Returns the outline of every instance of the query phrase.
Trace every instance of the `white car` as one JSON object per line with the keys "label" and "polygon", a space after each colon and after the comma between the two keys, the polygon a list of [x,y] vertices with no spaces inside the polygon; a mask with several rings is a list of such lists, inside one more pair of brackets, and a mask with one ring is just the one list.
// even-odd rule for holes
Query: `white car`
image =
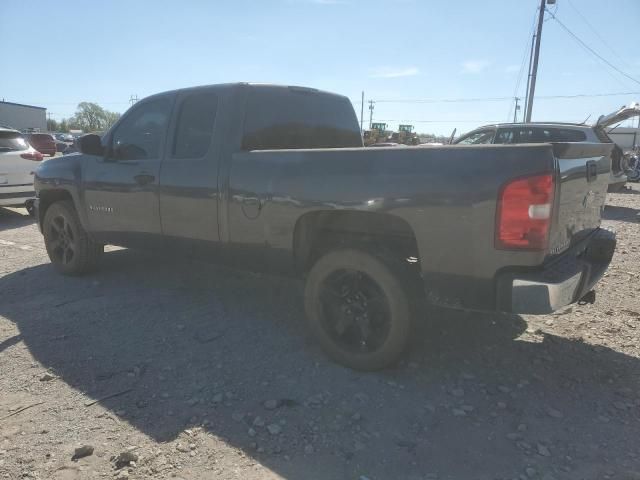
{"label": "white car", "polygon": [[33,211],[33,201],[35,194],[33,183],[33,173],[39,162],[43,160],[43,155],[32,147],[24,138],[20,132],[11,128],[0,127],[0,207],[25,207],[31,215]]}
{"label": "white car", "polygon": [[[640,115],[640,104],[633,103],[608,115],[602,115],[594,125],[545,122],[493,124],[481,127],[457,139],[452,143],[461,145],[540,143],[554,142],[597,143],[613,143],[608,134],[616,128],[606,129],[623,121]],[[623,188],[627,180],[622,149],[616,145],[613,150],[611,156],[612,163],[609,178],[609,192],[618,192]]]}

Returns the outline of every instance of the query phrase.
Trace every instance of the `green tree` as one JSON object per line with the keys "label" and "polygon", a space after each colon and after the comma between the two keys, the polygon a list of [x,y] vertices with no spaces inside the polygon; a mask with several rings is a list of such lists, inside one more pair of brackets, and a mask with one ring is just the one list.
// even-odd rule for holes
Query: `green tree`
{"label": "green tree", "polygon": [[81,102],[78,106],[74,118],[74,123],[78,125],[85,132],[97,131],[102,129],[104,122],[105,113],[104,109],[95,103],[87,102]]}
{"label": "green tree", "polygon": [[109,128],[120,118],[121,114],[116,112],[106,111],[105,112],[105,123],[104,130],[108,129]]}
{"label": "green tree", "polygon": [[70,118],[68,124],[69,128],[78,129],[88,132],[103,131],[107,129],[120,117],[119,113],[107,111],[97,104],[89,102],[81,102],[78,106],[76,112],[72,118]]}
{"label": "green tree", "polygon": [[67,133],[69,130],[68,123],[67,125],[67,120],[63,118],[60,122],[58,126],[60,132]]}
{"label": "green tree", "polygon": [[54,119],[49,118],[48,120],[47,118],[47,130],[50,132],[55,132],[59,131],[59,126],[58,122]]}

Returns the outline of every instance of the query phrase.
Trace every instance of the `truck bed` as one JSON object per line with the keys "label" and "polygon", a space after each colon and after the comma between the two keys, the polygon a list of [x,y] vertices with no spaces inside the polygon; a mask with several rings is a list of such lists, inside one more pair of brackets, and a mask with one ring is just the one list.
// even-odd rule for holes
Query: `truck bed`
{"label": "truck bed", "polygon": [[[384,213],[408,225],[416,240],[422,276],[432,302],[461,308],[496,309],[496,275],[504,268],[537,269],[598,228],[606,194],[609,146],[601,144],[524,144],[520,145],[443,146],[407,148],[286,150],[242,152],[234,154],[231,162],[228,200],[220,205],[227,217],[226,228],[220,231],[224,240],[265,246],[274,251],[291,252],[296,224],[301,217],[311,212],[340,210]],[[496,210],[499,193],[504,184],[512,179],[552,171],[556,177],[556,202],[554,206],[550,248],[546,251],[511,251],[495,249]],[[598,180],[587,183],[585,165],[587,161],[595,162]]]}

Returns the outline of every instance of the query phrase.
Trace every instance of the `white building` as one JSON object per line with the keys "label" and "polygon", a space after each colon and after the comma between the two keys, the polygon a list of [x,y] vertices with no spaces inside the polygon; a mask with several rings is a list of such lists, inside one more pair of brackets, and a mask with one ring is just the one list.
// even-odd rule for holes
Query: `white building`
{"label": "white building", "polygon": [[631,149],[635,145],[640,145],[640,128],[618,127],[608,133],[608,134],[612,141],[616,143],[623,151],[627,151]]}
{"label": "white building", "polygon": [[43,132],[47,131],[46,113],[46,108],[28,105],[19,104],[10,102],[0,101],[0,125],[11,127],[20,130],[34,130]]}

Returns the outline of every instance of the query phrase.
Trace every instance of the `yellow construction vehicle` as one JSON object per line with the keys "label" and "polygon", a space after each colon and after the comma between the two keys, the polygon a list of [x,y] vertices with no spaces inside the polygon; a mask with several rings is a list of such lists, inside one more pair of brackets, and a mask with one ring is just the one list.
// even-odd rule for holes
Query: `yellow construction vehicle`
{"label": "yellow construction vehicle", "polygon": [[397,135],[395,132],[393,136],[395,142],[407,145],[419,145],[419,138],[417,134],[413,131],[414,127],[413,125],[399,124]]}
{"label": "yellow construction vehicle", "polygon": [[363,131],[363,138],[365,146],[368,146],[377,143],[381,143],[387,141],[388,134],[387,130],[387,123],[372,123],[370,130]]}

